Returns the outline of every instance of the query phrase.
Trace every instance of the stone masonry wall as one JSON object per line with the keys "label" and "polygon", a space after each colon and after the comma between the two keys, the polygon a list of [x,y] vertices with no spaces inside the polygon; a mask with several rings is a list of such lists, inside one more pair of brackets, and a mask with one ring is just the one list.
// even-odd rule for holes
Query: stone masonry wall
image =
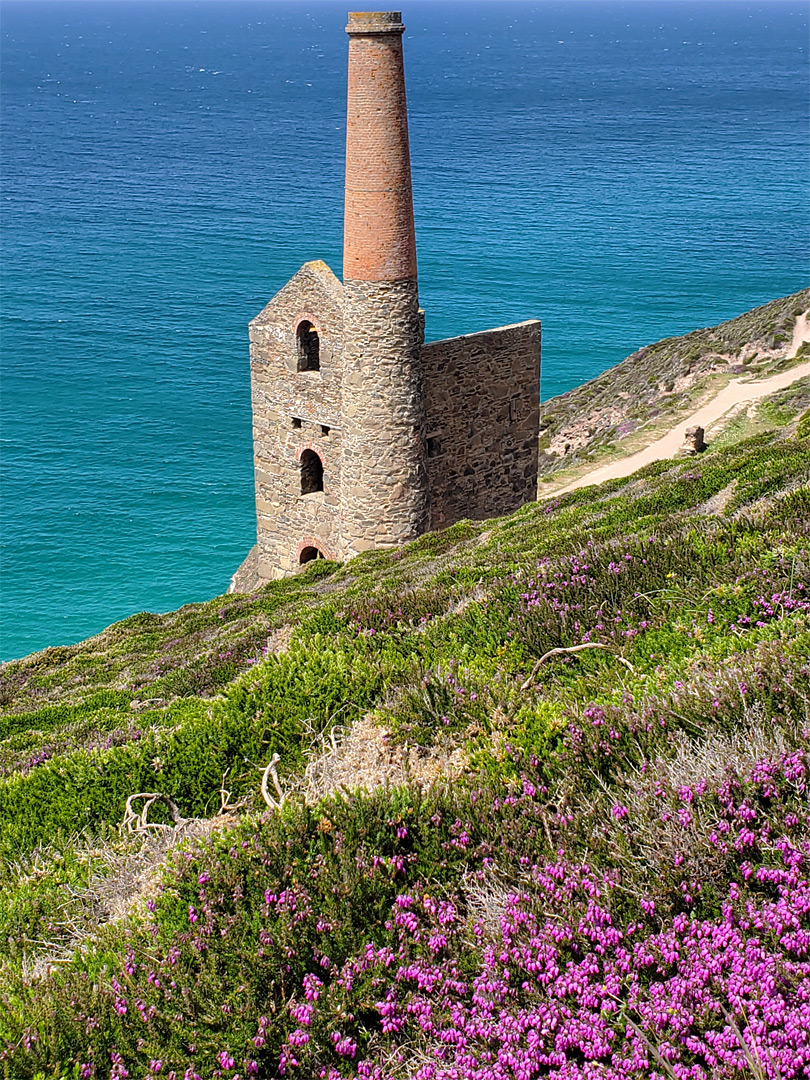
{"label": "stone masonry wall", "polygon": [[442,529],[463,518],[480,520],[505,514],[536,498],[538,455],[541,326],[534,320],[506,327],[426,344],[422,350],[426,400],[427,466],[430,480],[432,529]]}
{"label": "stone masonry wall", "polygon": [[[302,546],[315,546],[327,557],[343,558],[340,530],[340,494],[342,447],[341,385],[343,362],[343,286],[323,262],[307,263],[250,324],[251,374],[257,519],[258,575],[267,580],[298,569]],[[315,325],[320,343],[320,371],[298,371],[297,327],[304,320]],[[314,450],[324,464],[323,491],[301,495],[300,455],[307,449]]]}
{"label": "stone masonry wall", "polygon": [[[430,529],[443,528],[464,517],[482,519],[510,512],[536,496],[540,355],[540,324],[535,321],[423,345],[416,282],[348,282],[344,288],[324,263],[309,263],[275,296],[250,326],[257,520],[256,572],[264,581],[297,570],[303,547],[317,547],[325,556],[343,559],[368,548],[402,543]],[[303,319],[317,328],[320,342],[320,371],[298,371],[297,327]],[[300,458],[306,449],[313,450],[323,463],[323,492],[301,493]]]}
{"label": "stone masonry wall", "polygon": [[344,288],[344,316],[343,443],[341,521],[345,555],[401,543],[421,535],[429,526],[429,489],[424,460],[425,414],[420,352],[422,331],[415,278],[398,282],[346,282]]}

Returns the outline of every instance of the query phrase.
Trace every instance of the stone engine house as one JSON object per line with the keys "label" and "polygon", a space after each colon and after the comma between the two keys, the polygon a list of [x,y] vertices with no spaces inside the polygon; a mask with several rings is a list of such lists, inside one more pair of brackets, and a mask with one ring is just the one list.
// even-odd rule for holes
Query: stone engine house
{"label": "stone engine house", "polygon": [[282,576],[318,557],[344,559],[368,549],[397,545],[465,518],[482,519],[507,513],[536,497],[541,330],[536,320],[426,344],[419,302],[400,13],[350,13],[343,284],[322,261],[307,262],[249,325],[258,543],[251,555],[251,578],[259,582]]}

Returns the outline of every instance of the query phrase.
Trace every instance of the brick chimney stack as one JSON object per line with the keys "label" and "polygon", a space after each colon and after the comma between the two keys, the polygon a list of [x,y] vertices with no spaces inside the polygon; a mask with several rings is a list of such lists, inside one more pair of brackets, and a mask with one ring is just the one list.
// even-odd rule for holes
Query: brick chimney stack
{"label": "brick chimney stack", "polygon": [[360,12],[348,14],[349,49],[343,280],[390,281],[417,277],[407,113],[402,50],[403,27],[399,12]]}
{"label": "brick chimney stack", "polygon": [[425,410],[421,352],[423,337],[419,308],[406,101],[402,49],[403,26],[399,12],[355,12],[348,18],[349,51],[344,249],[344,370],[342,394],[343,444],[341,511],[344,546],[348,555],[374,547],[396,545],[422,534],[429,526],[429,492],[425,456]]}

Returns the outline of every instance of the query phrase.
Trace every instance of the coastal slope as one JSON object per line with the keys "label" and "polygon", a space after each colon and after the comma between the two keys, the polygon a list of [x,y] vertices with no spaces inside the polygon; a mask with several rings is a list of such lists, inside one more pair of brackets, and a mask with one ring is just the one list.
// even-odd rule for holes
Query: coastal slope
{"label": "coastal slope", "polygon": [[515,1077],[802,1077],[810,1066],[806,1004],[810,990],[810,826],[807,803],[810,678],[810,414],[795,383],[754,432],[730,424],[702,455],[653,462],[632,475],[539,501],[497,521],[461,523],[395,550],[370,552],[342,565],[320,560],[295,577],[163,615],[140,613],[75,646],[51,649],[3,666],[0,734],[0,1063],[14,1078],[141,1077],[362,1077],[397,1080],[511,1080]]}
{"label": "coastal slope", "polygon": [[[541,494],[551,492],[592,472],[596,464],[612,463],[633,456],[657,440],[690,425],[697,410],[708,409],[700,418],[717,424],[735,404],[774,394],[776,387],[759,394],[757,383],[784,374],[786,386],[805,376],[795,371],[810,362],[810,288],[774,301],[718,325],[645,346],[605,373],[542,404],[540,467]],[[750,397],[742,393],[725,405],[719,396],[731,386],[751,385]]]}

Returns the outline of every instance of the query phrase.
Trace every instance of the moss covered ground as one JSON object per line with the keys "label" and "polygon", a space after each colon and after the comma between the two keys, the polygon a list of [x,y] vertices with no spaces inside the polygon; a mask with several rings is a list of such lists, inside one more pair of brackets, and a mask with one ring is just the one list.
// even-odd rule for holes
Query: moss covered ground
{"label": "moss covered ground", "polygon": [[[656,463],[630,478],[525,507],[505,519],[460,524],[393,551],[368,553],[342,566],[324,561],[249,596],[225,596],[166,615],[139,614],[76,646],[49,650],[4,666],[0,751],[0,1076],[33,1078],[386,1077],[441,1078],[806,1076],[810,917],[807,773],[810,677],[810,420],[712,449],[695,460]],[[362,776],[367,790],[335,785],[304,799],[303,772],[325,756],[338,757],[370,723],[380,730],[390,760],[455,761],[452,780],[375,785],[373,767]],[[178,829],[157,803],[148,837],[121,830],[127,797],[137,791],[170,795],[184,821]],[[275,755],[278,784],[270,809],[259,794],[264,767]]]}

